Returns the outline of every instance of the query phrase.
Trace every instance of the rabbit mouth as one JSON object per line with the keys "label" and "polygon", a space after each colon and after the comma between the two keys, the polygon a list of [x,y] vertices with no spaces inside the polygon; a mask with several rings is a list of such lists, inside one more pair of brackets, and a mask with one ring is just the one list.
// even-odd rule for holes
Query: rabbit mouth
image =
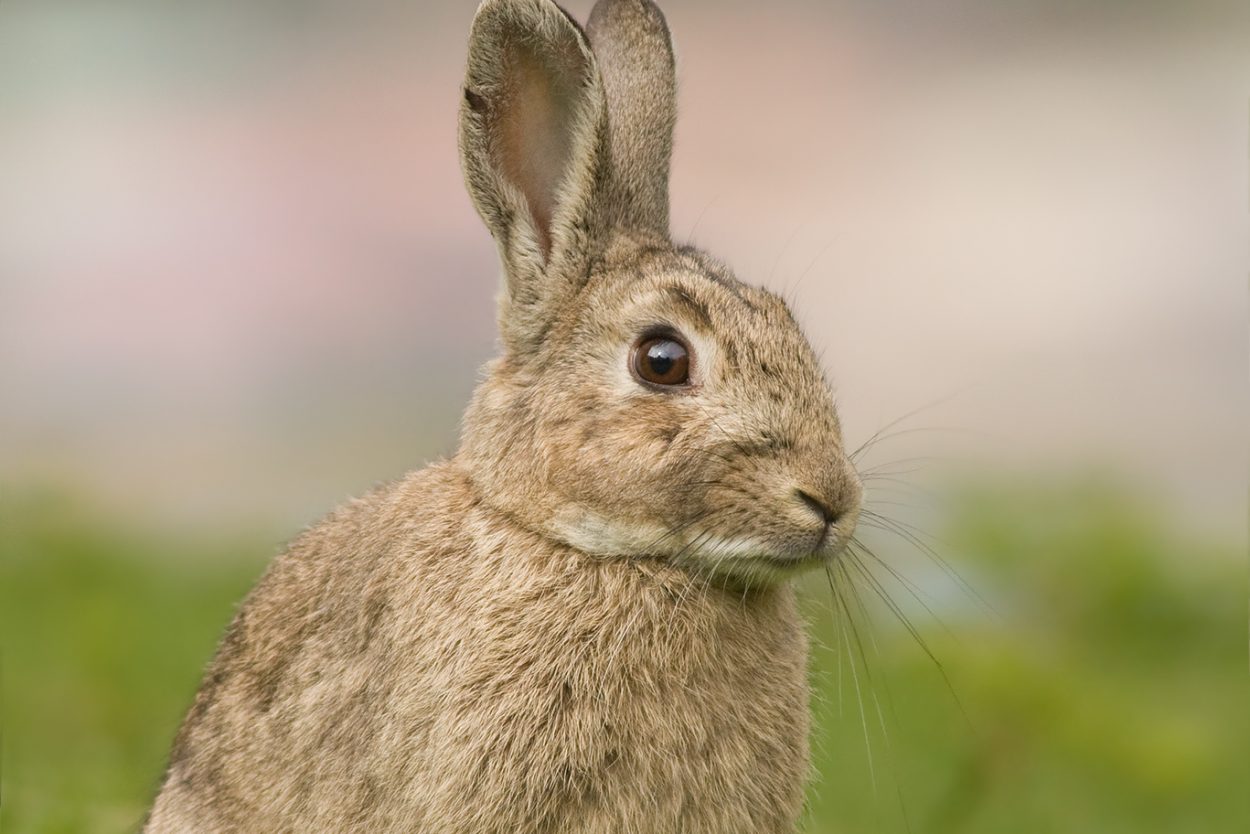
{"label": "rabbit mouth", "polygon": [[831,525],[804,543],[790,542],[771,546],[759,541],[712,541],[690,555],[689,561],[704,570],[711,568],[714,572],[733,577],[774,581],[778,581],[831,562],[845,547],[845,537],[839,529]]}
{"label": "rabbit mouth", "polygon": [[726,581],[736,584],[744,583],[750,585],[770,585],[780,583],[798,575],[825,565],[836,555],[825,550],[792,556],[782,556],[774,554],[759,554],[751,556],[742,556],[727,560],[717,560],[714,572],[722,576]]}
{"label": "rabbit mouth", "polygon": [[754,558],[773,568],[780,570],[796,571],[818,566],[834,560],[842,551],[845,545],[836,529],[830,527],[821,532],[815,546],[808,550],[799,551],[793,555],[762,554]]}
{"label": "rabbit mouth", "polygon": [[781,580],[832,561],[844,548],[854,525],[854,517],[818,527],[798,523],[762,530],[758,534],[734,535],[731,531],[717,532],[715,528],[660,524],[640,526],[636,523],[624,523],[580,506],[576,512],[568,511],[552,520],[552,533],[561,541],[587,553],[605,557],[628,556],[661,560],[700,575],[709,574],[768,583]]}

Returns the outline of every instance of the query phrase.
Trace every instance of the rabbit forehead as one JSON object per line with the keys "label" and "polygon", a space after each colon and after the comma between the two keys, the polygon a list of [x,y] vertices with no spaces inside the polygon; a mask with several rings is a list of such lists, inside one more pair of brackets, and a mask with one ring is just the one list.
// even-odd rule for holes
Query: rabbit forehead
{"label": "rabbit forehead", "polygon": [[677,252],[670,257],[653,256],[625,264],[592,280],[587,287],[588,298],[577,314],[577,328],[592,337],[604,355],[618,351],[621,344],[658,325],[674,328],[690,342],[699,366],[722,382],[745,381],[754,388],[772,391],[779,387],[806,397],[829,394],[820,363],[787,304],[773,293],[738,281],[725,267],[707,257]]}

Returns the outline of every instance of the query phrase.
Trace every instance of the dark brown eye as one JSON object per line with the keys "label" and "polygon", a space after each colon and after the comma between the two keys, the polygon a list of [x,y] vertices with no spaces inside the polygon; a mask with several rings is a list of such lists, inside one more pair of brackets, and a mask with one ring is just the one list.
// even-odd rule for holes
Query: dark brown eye
{"label": "dark brown eye", "polygon": [[634,371],[640,379],[656,385],[669,386],[678,386],[687,384],[689,380],[689,357],[687,347],[672,337],[664,336],[655,336],[644,339],[634,351]]}

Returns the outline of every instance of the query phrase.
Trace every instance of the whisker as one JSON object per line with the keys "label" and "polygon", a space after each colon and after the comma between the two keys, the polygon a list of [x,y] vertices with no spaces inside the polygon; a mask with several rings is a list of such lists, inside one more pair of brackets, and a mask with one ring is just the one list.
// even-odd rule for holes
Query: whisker
{"label": "whisker", "polygon": [[852,538],[848,546],[861,555],[866,555],[888,572],[947,633],[952,639],[959,640],[956,636],[925,600],[936,604],[936,601],[921,588],[878,556],[868,545],[856,538]]}
{"label": "whisker", "polygon": [[927,539],[937,546],[949,547],[949,545],[931,533],[913,524],[877,512],[869,508],[861,511],[871,517],[884,522],[889,522],[911,532],[917,536]]}
{"label": "whisker", "polygon": [[900,501],[874,499],[870,502],[874,506],[886,506],[897,507],[907,509],[916,509],[916,504]]}
{"label": "whisker", "polygon": [[816,264],[829,250],[836,243],[836,239],[832,239],[823,246],[798,275],[792,287],[793,291],[797,292],[799,286],[810,271]]}
{"label": "whisker", "polygon": [[858,469],[861,474],[871,474],[887,467],[914,464],[921,464],[926,465],[954,460],[951,456],[941,455],[910,455],[905,457],[879,463],[871,467]]}
{"label": "whisker", "polygon": [[907,468],[893,469],[886,468],[896,464],[882,464],[884,465],[861,471],[860,474],[861,478],[866,475],[871,476],[881,475],[884,476],[897,476],[915,474],[924,471],[925,467],[924,465]]}
{"label": "whisker", "polygon": [[943,425],[936,426],[920,426],[904,428],[875,435],[855,450],[850,457],[851,461],[856,461],[863,454],[882,443],[892,441],[902,437],[925,433],[964,436],[983,438],[988,435],[984,432],[967,427]]}
{"label": "whisker", "polygon": [[[894,782],[896,794],[906,829],[911,832],[910,820],[902,790],[902,782],[897,765],[897,760],[877,692],[877,687],[865,665],[865,675],[868,681],[868,686],[886,746],[887,759]],[[855,583],[851,581],[849,585],[857,605],[866,623],[871,626],[871,617]],[[898,721],[897,713],[887,679],[880,677],[888,707],[894,721]],[[862,573],[866,572],[858,557],[851,553],[850,565],[855,567]],[[880,653],[871,629],[869,635],[875,653],[880,659]],[[849,576],[849,565],[847,571]]]}
{"label": "whisker", "polygon": [[[841,583],[836,582],[830,569],[826,566],[826,573],[832,593],[840,599],[842,608],[846,613],[846,624],[850,627],[841,630],[842,638],[846,645],[853,682],[857,696],[857,700],[865,741],[867,761],[872,789],[875,797],[877,789],[870,736],[858,673],[848,632],[853,632],[856,636],[856,644],[859,645],[861,662],[866,663],[853,615],[840,590]],[[868,669],[865,664],[865,675]]]}
{"label": "whisker", "polygon": [[949,402],[962,392],[956,391],[913,409],[887,423],[879,429],[863,443],[849,456],[852,462],[865,450],[881,440],[884,435],[910,418]]}
{"label": "whisker", "polygon": [[765,284],[771,284],[772,280],[776,275],[777,270],[784,255],[787,250],[810,219],[810,217],[801,221],[793,230],[781,247],[768,274],[768,279]]}
{"label": "whisker", "polygon": [[975,588],[968,583],[936,550],[900,523],[875,513],[870,510],[864,510],[861,517],[867,525],[886,532],[892,532],[910,543],[931,559],[945,574],[982,607],[985,612],[1001,621],[1002,617]]}
{"label": "whisker", "polygon": [[936,668],[968,727],[975,732],[975,728],[954,687],[944,666],[915,626],[888,593],[877,578],[859,560],[855,560],[856,568],[868,583],[870,587],[904,627]]}
{"label": "whisker", "polygon": [[[923,486],[904,480],[887,473],[879,474],[864,474],[859,477],[868,492],[886,492],[892,494],[914,497],[918,496],[930,501],[937,501],[936,496],[932,490]],[[876,485],[880,483],[892,484],[888,489]]]}

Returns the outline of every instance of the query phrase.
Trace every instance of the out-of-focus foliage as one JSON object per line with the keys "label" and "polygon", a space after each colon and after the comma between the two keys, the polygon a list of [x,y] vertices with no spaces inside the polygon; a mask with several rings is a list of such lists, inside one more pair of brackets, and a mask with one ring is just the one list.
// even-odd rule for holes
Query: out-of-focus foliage
{"label": "out-of-focus foliage", "polygon": [[[973,587],[954,591],[964,605],[941,604],[921,591],[918,599],[880,568],[881,583],[918,630],[935,661],[883,606],[867,606],[877,638],[863,637],[870,684],[861,665],[858,679],[865,708],[862,718],[847,658],[859,650],[838,636],[848,619],[814,610],[822,645],[816,651],[821,784],[814,789],[811,831],[951,832],[1205,832],[1250,830],[1245,787],[1250,781],[1250,681],[1246,670],[1244,566],[1235,547],[1179,539],[1158,516],[1106,484],[1080,482],[1048,487],[989,485],[961,491],[944,543],[934,546]],[[873,758],[870,774],[864,724]]]}
{"label": "out-of-focus foliage", "polygon": [[211,543],[131,533],[60,499],[44,497],[6,502],[0,520],[0,622],[4,637],[3,748],[3,803],[0,807],[0,830],[7,832],[120,832],[136,830],[160,778],[173,733],[232,610],[259,573],[267,546],[262,538],[242,544],[223,537]]}
{"label": "out-of-focus foliage", "polygon": [[[923,606],[882,568],[877,572],[945,673],[865,585],[859,589],[855,630],[831,608],[829,586],[810,581],[805,597],[813,627],[817,781],[811,789],[809,832],[1205,832],[1250,830],[1245,796],[1250,720],[1245,652],[1245,581],[1235,548],[1178,539],[1160,519],[1108,487],[1005,488],[998,484],[961,492],[939,548],[981,597],[917,588]],[[216,640],[277,539],[267,535],[198,541],[126,531],[65,502],[44,497],[6,501],[0,545],[0,599],[5,635],[3,802],[0,825],[6,832],[126,831],[135,829],[159,780],[167,748]],[[876,552],[892,563],[892,551],[883,544]]]}

